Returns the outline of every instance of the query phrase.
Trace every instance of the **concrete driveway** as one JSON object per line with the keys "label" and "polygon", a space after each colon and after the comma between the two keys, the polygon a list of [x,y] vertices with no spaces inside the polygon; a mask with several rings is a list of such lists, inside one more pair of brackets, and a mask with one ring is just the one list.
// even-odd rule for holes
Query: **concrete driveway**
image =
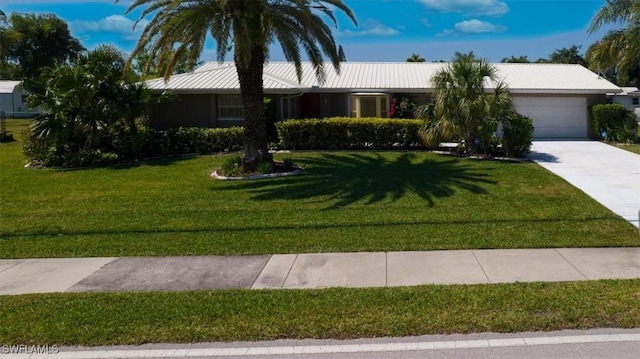
{"label": "concrete driveway", "polygon": [[629,152],[597,141],[534,141],[529,158],[553,173],[561,177],[637,227],[639,226],[640,195],[640,155]]}

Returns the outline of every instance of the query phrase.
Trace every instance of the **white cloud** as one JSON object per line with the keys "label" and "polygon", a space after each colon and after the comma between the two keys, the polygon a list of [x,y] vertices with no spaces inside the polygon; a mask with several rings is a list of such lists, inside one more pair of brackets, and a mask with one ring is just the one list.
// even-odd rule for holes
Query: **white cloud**
{"label": "white cloud", "polygon": [[450,29],[445,29],[435,35],[437,36],[455,36],[459,34],[454,30]]}
{"label": "white cloud", "polygon": [[136,26],[134,21],[122,15],[110,15],[105,18],[95,21],[74,20],[69,23],[74,30],[80,32],[106,32],[123,34],[129,40],[137,39],[144,28],[148,24],[148,20],[142,19]]}
{"label": "white cloud", "polygon": [[488,22],[475,19],[471,19],[456,23],[454,26],[454,28],[457,32],[470,34],[487,33],[498,33],[506,31],[508,27],[501,25],[493,24]]}
{"label": "white cloud", "polygon": [[398,30],[391,28],[376,20],[372,19],[368,19],[356,30],[350,30],[336,31],[336,36],[349,37],[376,36],[394,36],[400,34]]}
{"label": "white cloud", "polygon": [[430,22],[427,18],[422,18],[419,20],[422,25],[428,28],[432,27],[432,24]]}
{"label": "white cloud", "polygon": [[506,14],[509,10],[508,5],[504,2],[497,0],[416,0],[424,5],[429,9],[430,9],[442,12],[455,13],[461,13],[468,16],[487,16],[498,17]]}

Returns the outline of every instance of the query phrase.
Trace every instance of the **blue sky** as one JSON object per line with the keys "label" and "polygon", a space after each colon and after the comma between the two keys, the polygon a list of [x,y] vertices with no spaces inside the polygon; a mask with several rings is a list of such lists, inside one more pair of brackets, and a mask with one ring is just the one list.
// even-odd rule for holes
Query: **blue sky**
{"label": "blue sky", "polygon": [[[504,57],[526,55],[532,60],[547,56],[558,48],[582,45],[583,53],[590,44],[599,39],[606,29],[592,35],[587,34],[587,27],[595,12],[604,4],[604,0],[343,0],[353,11],[358,21],[357,28],[344,16],[338,16],[338,28],[334,32],[337,42],[343,45],[348,61],[403,61],[414,52],[431,61],[450,59],[456,51],[465,52],[473,51],[478,55],[497,62]],[[79,0],[3,0],[0,7],[5,13],[22,12],[53,13],[68,22],[73,35],[81,40],[85,47],[90,48],[103,43],[114,44],[126,53],[132,49],[146,20],[144,18],[136,30],[131,30],[139,12],[125,13],[130,0],[123,0],[117,4],[110,0],[83,1]],[[203,55],[203,60],[215,60],[212,42]],[[274,46],[271,56],[271,61],[284,60],[281,52]]]}

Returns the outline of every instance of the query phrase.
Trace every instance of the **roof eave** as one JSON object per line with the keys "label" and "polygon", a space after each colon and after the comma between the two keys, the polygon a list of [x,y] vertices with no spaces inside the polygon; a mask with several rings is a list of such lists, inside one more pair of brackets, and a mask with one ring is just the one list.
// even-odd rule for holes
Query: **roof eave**
{"label": "roof eave", "polygon": [[608,93],[616,92],[620,92],[619,90],[611,89],[518,89],[510,88],[509,91],[513,94],[529,94],[548,95],[552,94],[573,95],[605,95]]}
{"label": "roof eave", "polygon": [[[223,95],[227,94],[232,95],[240,95],[240,89],[210,89],[206,88],[196,89],[189,89],[181,88],[177,89],[167,88],[151,88],[150,91],[154,93],[158,93],[166,91],[172,92],[176,94],[216,94]],[[302,92],[301,89],[265,89],[264,92],[265,94],[278,95],[284,95],[299,94]]]}

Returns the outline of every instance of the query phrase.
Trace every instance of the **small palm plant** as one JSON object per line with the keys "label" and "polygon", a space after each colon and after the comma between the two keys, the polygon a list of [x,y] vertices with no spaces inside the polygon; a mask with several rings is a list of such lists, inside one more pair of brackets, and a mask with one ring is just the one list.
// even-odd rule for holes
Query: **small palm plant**
{"label": "small palm plant", "polygon": [[[419,118],[425,119],[425,123],[422,134],[427,145],[433,147],[444,141],[461,140],[466,153],[471,154],[479,152],[485,153],[491,149],[493,136],[501,119],[513,112],[513,103],[506,85],[502,82],[497,80],[497,69],[486,60],[476,58],[472,52],[468,54],[455,53],[454,61],[438,72],[432,79],[434,90],[432,104],[422,106],[416,111]],[[486,86],[493,85],[492,89]]]}

